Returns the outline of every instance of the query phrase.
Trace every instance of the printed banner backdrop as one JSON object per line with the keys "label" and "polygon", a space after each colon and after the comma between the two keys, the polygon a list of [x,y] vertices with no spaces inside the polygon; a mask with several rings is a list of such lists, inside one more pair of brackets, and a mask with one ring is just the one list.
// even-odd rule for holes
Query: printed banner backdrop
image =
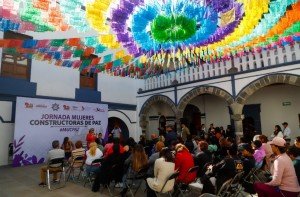
{"label": "printed banner backdrop", "polygon": [[94,128],[96,133],[102,132],[105,137],[108,121],[108,106],[105,104],[88,103],[69,101],[42,99],[19,97],[18,96],[16,104],[16,116],[15,120],[13,164],[14,167],[42,163],[46,161],[47,154],[50,149],[52,149],[52,140],[59,140],[61,145],[63,141],[64,137],[69,137],[74,144],[78,140],[85,142],[85,138],[89,128]]}

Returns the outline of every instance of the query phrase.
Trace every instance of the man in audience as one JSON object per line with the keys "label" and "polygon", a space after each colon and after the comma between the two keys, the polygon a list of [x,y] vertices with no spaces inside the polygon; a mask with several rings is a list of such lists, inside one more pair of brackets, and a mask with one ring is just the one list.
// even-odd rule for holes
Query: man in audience
{"label": "man in audience", "polygon": [[177,133],[173,130],[173,126],[172,124],[168,124],[166,127],[166,133],[167,131],[166,136],[165,143],[166,147],[170,147],[172,143],[172,142],[177,140]]}
{"label": "man in audience", "polygon": [[[45,166],[41,167],[40,172],[40,178],[41,182],[40,182],[39,186],[46,186],[46,174],[48,167],[51,173],[53,173],[53,181],[57,181],[57,171],[58,173],[61,169],[62,168],[58,165],[60,164],[54,164],[50,166]],[[47,159],[47,161],[48,165],[50,161],[54,159],[60,158],[64,158],[65,155],[64,150],[60,149],[59,141],[58,140],[54,140],[52,143],[52,145],[53,149],[48,152]]]}

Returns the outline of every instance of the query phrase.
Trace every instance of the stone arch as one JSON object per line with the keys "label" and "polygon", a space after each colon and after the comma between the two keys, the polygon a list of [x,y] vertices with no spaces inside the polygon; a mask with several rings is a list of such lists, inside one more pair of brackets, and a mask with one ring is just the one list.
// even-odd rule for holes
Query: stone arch
{"label": "stone arch", "polygon": [[167,105],[171,108],[175,115],[177,114],[177,110],[175,104],[169,97],[162,95],[153,95],[144,103],[141,109],[139,114],[140,120],[139,124],[143,131],[146,128],[147,124],[147,114],[150,109],[153,105],[153,104],[161,102]]}
{"label": "stone arch", "polygon": [[226,91],[220,88],[212,86],[200,86],[193,89],[184,95],[180,100],[177,108],[178,110],[177,118],[178,117],[182,117],[184,110],[188,103],[193,99],[198,96],[202,94],[209,94],[217,96],[226,100],[226,101],[230,106],[234,101],[234,100],[231,94],[230,94]]}
{"label": "stone arch", "polygon": [[260,89],[269,85],[276,84],[288,84],[298,86],[300,86],[300,77],[299,75],[295,75],[282,73],[276,73],[278,74],[273,74],[265,76],[262,77],[253,81],[242,89],[239,93],[236,98],[236,102],[242,105],[244,105],[247,99],[253,94]]}

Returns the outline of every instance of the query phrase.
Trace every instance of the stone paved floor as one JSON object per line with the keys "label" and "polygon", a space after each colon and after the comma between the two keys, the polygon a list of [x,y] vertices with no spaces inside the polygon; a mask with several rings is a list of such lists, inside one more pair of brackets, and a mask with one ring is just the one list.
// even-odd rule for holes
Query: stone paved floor
{"label": "stone paved floor", "polygon": [[[77,182],[69,181],[64,188],[58,189],[53,191],[49,191],[46,187],[42,187],[38,186],[39,181],[39,169],[41,165],[34,165],[30,166],[14,168],[9,166],[0,167],[0,197],[41,197],[39,196],[48,197],[72,197],[76,196],[81,197],[108,197],[110,196],[107,189],[101,189],[100,192],[95,193],[91,191],[90,186],[83,187],[83,182]],[[136,197],[142,197],[146,196],[144,183],[141,188],[137,193]],[[199,192],[194,191],[185,196],[189,197],[200,196]],[[121,189],[117,188],[112,190],[115,196],[119,196]],[[244,193],[243,197],[244,196],[249,196]],[[127,196],[130,196],[129,191]]]}
{"label": "stone paved floor", "polygon": [[[83,187],[82,180],[81,183],[71,181],[67,182],[66,187],[52,191],[49,191],[46,187],[42,187],[38,186],[39,180],[39,171],[40,165],[33,165],[31,166],[21,167],[15,168],[7,166],[3,167],[0,167],[0,197],[38,197],[42,196],[49,197],[72,197],[76,196],[83,197],[109,197],[108,189],[101,189],[100,192],[95,193],[91,191],[90,186]],[[141,197],[146,196],[144,183],[141,188],[138,192],[136,196]],[[122,189],[116,188],[113,192],[117,197],[119,193]],[[192,193],[187,196],[199,196],[199,194]],[[127,196],[130,196],[129,191]]]}

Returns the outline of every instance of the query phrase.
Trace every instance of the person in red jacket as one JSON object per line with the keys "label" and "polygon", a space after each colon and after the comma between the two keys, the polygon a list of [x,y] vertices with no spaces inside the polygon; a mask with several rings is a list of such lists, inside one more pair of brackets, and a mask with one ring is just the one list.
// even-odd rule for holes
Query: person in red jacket
{"label": "person in red jacket", "polygon": [[89,129],[89,131],[86,137],[87,145],[87,149],[89,149],[89,144],[93,142],[95,142],[96,138],[97,138],[94,132],[94,128],[90,128],[92,129]]}
{"label": "person in red jacket", "polygon": [[176,154],[175,157],[175,168],[178,172],[179,170],[179,175],[176,181],[184,184],[188,184],[194,181],[196,177],[196,172],[192,173],[188,173],[188,170],[193,167],[194,167],[194,160],[188,149],[182,144],[177,144],[175,147]]}

